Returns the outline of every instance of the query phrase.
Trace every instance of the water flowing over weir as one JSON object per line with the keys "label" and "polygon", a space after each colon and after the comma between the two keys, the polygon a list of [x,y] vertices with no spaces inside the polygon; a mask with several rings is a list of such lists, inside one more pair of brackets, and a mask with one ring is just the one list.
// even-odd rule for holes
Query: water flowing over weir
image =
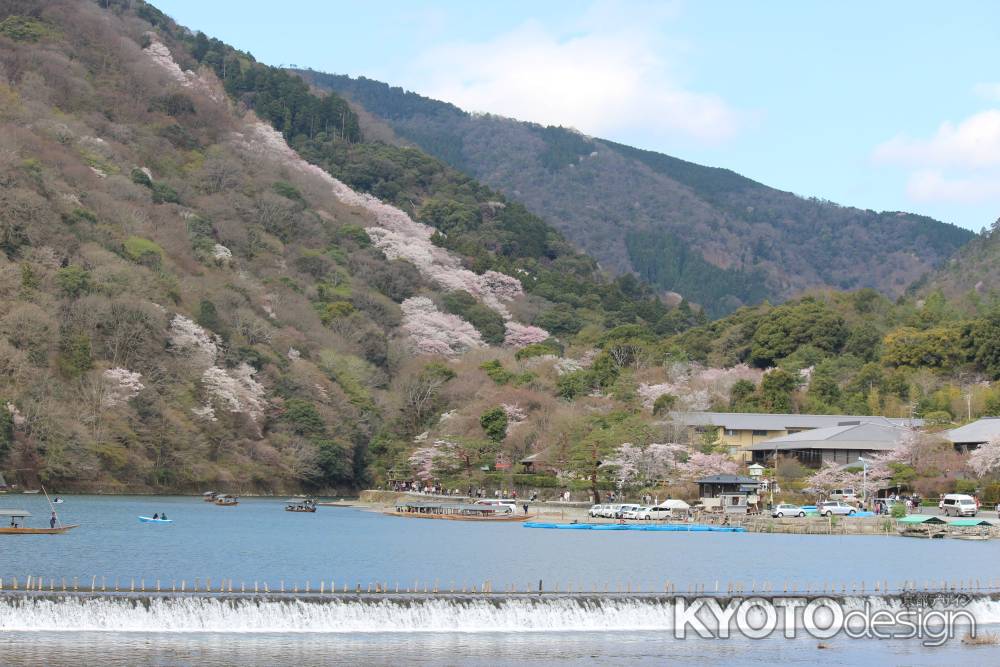
{"label": "water flowing over weir", "polygon": [[[50,632],[287,633],[440,633],[674,631],[676,624],[675,604],[679,601],[694,602],[695,596],[648,594],[531,594],[343,595],[141,594],[8,592],[0,595],[0,632]],[[927,593],[925,597],[901,595],[859,595],[831,596],[845,609],[885,609],[890,611],[919,606],[967,609],[979,625],[1000,623],[1000,594],[977,594],[958,597]],[[803,604],[822,596],[747,596],[779,605],[792,598]],[[723,608],[734,597],[713,597]]]}

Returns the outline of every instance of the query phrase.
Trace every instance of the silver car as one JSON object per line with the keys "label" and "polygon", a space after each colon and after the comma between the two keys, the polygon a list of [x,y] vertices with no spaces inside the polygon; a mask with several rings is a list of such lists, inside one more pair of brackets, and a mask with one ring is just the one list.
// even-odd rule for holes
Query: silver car
{"label": "silver car", "polygon": [[849,516],[854,515],[857,511],[855,507],[841,501],[825,501],[817,504],[817,511],[820,515],[828,517],[834,515],[845,515]]}
{"label": "silver car", "polygon": [[777,518],[781,518],[785,516],[805,517],[805,511],[801,506],[784,503],[776,505],[772,510],[772,517]]}

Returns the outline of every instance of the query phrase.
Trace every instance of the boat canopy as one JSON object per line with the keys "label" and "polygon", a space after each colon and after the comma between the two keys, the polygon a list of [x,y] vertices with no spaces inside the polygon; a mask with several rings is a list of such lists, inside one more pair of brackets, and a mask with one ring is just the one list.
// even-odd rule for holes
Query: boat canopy
{"label": "boat canopy", "polygon": [[439,514],[457,514],[486,516],[496,514],[501,507],[494,505],[472,504],[459,504],[435,502],[410,502],[402,501],[396,503],[396,510],[401,512],[410,513]]}
{"label": "boat canopy", "polygon": [[949,522],[950,526],[964,527],[985,526],[992,526],[991,522],[983,519],[969,518],[958,518],[960,519],[955,519]]}
{"label": "boat canopy", "polygon": [[6,517],[21,518],[31,517],[32,516],[30,512],[24,510],[6,509],[0,509],[0,516]]}
{"label": "boat canopy", "polygon": [[948,522],[936,516],[930,515],[909,515],[898,519],[898,523],[907,524],[946,524]]}

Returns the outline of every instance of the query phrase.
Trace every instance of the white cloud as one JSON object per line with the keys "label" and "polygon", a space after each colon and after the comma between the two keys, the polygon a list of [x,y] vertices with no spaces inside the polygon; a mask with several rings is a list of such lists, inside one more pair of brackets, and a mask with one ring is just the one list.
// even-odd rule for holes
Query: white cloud
{"label": "white cloud", "polygon": [[429,96],[450,101],[467,110],[488,112],[546,124],[572,126],[591,135],[612,135],[619,131],[640,129],[654,134],[690,138],[707,143],[720,142],[734,135],[740,126],[741,115],[717,95],[693,90],[682,82],[676,71],[680,66],[678,52],[683,52],[684,44],[663,38],[662,23],[674,13],[671,4],[638,12],[601,2],[590,6],[577,21],[561,30],[532,21],[485,41],[445,44],[433,48],[414,61],[412,79],[416,87]]}
{"label": "white cloud", "polygon": [[934,136],[928,139],[915,139],[904,136],[898,136],[876,147],[874,154],[876,161],[887,163],[898,163],[910,166],[955,166],[973,168],[1000,165],[1000,109],[990,109],[974,114],[957,124],[947,121],[941,124]]}
{"label": "white cloud", "polygon": [[976,176],[949,177],[939,170],[921,170],[911,175],[907,183],[907,195],[915,201],[930,202],[979,203],[1000,199],[1000,174],[992,173]]}
{"label": "white cloud", "polygon": [[907,194],[912,200],[922,202],[942,202],[968,204],[1000,201],[1000,109],[986,109],[955,123],[949,121],[943,122],[932,136],[922,139],[900,135],[877,146],[872,154],[877,163],[900,165],[911,170],[906,187]]}

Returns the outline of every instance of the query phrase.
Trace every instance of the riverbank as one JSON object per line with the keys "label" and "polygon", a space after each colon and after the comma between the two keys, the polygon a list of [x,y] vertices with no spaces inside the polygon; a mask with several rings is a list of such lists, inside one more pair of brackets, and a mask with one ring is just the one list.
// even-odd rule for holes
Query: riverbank
{"label": "riverbank", "polygon": [[[747,532],[774,534],[900,536],[898,520],[888,516],[840,516],[826,517],[816,516],[773,518],[766,514],[741,516],[706,513],[702,513],[693,518],[693,524],[739,528]],[[533,522],[580,523],[601,525],[620,524],[621,520],[590,517],[588,513],[590,505],[586,503],[555,501],[543,502],[528,502],[530,514],[534,515]],[[425,501],[429,499],[454,502],[475,502],[465,496],[450,496],[374,490],[367,490],[362,492],[353,506],[371,511],[382,511],[391,510],[399,500]],[[1000,538],[1000,525],[994,521],[978,530],[982,535],[993,539]],[[692,522],[668,520],[636,521],[630,520],[627,525],[676,524],[682,526]],[[518,512],[522,511],[523,500],[517,500]]]}

